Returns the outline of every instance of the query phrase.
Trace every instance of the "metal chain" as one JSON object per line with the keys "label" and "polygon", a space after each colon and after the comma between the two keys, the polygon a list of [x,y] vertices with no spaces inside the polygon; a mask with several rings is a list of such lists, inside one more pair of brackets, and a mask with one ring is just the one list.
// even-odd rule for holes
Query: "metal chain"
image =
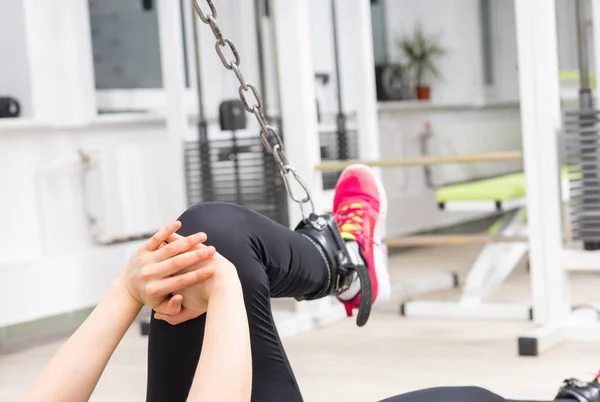
{"label": "metal chain", "polygon": [[[192,0],[195,9],[201,21],[210,27],[216,39],[215,49],[224,67],[228,70],[233,71],[240,85],[238,93],[245,109],[250,113],[254,115],[260,127],[260,138],[267,152],[273,156],[284,182],[286,190],[290,198],[299,205],[303,218],[306,220],[310,214],[315,212],[314,203],[307,186],[294,167],[290,165],[285,151],[283,142],[275,128],[269,125],[264,115],[262,102],[259,92],[256,87],[245,80],[240,68],[241,58],[234,43],[229,39],[225,38],[217,22],[217,10],[212,0],[204,0],[211,10],[206,14],[200,7],[197,0]],[[293,178],[300,186],[304,193],[302,197],[296,196],[290,184]],[[234,60],[228,61],[223,51],[227,46],[233,55]],[[307,205],[311,208],[309,213],[304,209]],[[248,99],[249,94],[254,98],[251,103]]]}

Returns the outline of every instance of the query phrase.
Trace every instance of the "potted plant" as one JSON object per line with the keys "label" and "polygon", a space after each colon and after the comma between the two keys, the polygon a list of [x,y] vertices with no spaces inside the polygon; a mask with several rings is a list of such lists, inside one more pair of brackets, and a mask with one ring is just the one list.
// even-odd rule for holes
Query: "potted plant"
{"label": "potted plant", "polygon": [[423,31],[421,25],[417,24],[411,37],[402,38],[399,42],[399,46],[406,60],[406,68],[412,76],[416,89],[417,100],[429,100],[431,96],[431,91],[428,80],[440,77],[439,71],[436,65],[437,60],[446,54],[447,50],[443,48],[437,39],[432,37],[428,37]]}

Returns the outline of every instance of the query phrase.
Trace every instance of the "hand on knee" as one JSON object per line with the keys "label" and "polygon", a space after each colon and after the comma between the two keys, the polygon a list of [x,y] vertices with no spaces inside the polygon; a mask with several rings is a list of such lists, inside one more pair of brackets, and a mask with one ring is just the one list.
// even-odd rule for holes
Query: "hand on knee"
{"label": "hand on knee", "polygon": [[181,297],[171,298],[171,294],[201,282],[214,275],[212,269],[206,264],[200,265],[198,269],[191,271],[182,271],[207,259],[214,255],[214,251],[200,244],[207,239],[205,234],[195,234],[185,238],[175,235],[175,231],[182,225],[178,221],[160,230],[137,251],[131,258],[124,272],[115,282],[115,286],[124,292],[141,306],[144,304],[167,313],[176,312],[181,308]]}
{"label": "hand on knee", "polygon": [[[190,318],[194,318],[205,313],[211,299],[220,297],[222,295],[233,292],[241,292],[241,287],[235,266],[219,253],[215,253],[212,257],[197,264],[185,270],[185,272],[204,269],[208,269],[213,272],[213,276],[204,282],[196,284],[190,287],[180,290],[177,294],[183,296],[183,310],[188,310]],[[156,318],[164,320],[172,324],[176,324],[184,321],[180,321],[185,316],[179,317],[164,317],[159,314]]]}

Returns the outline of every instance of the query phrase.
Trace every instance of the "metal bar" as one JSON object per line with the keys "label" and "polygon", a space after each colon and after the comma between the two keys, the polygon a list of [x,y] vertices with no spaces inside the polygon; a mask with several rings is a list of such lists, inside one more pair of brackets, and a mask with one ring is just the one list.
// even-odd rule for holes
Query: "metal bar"
{"label": "metal bar", "polygon": [[493,243],[516,243],[528,242],[528,238],[520,236],[496,236],[474,235],[432,235],[430,236],[415,236],[399,238],[390,238],[384,239],[383,243],[389,247],[397,248],[410,247],[443,246],[458,246],[483,245]]}
{"label": "metal bar", "polygon": [[580,83],[581,89],[590,89],[589,74],[589,58],[586,22],[585,0],[576,0],[577,29],[578,39],[578,53],[579,57]]}
{"label": "metal bar", "polygon": [[258,62],[259,82],[260,91],[264,104],[263,108],[266,119],[269,120],[269,111],[268,92],[266,86],[265,61],[264,48],[263,28],[262,24],[263,22],[262,18],[265,13],[265,5],[264,0],[254,0],[254,6],[257,50],[258,56],[257,64]]}
{"label": "metal bar", "polygon": [[[202,97],[202,79],[200,57],[200,48],[198,36],[198,25],[193,4],[190,2],[193,18],[192,17],[193,25],[193,38],[194,54],[196,73],[196,86],[198,102],[199,124],[202,125],[206,125],[204,105]],[[202,126],[200,129],[203,130]]]}
{"label": "metal bar", "polygon": [[343,104],[341,75],[340,62],[339,45],[338,32],[337,19],[336,0],[331,0],[332,23],[333,29],[333,36],[334,56],[336,75],[337,95],[338,113],[342,114],[344,110]]}
{"label": "metal bar", "polygon": [[315,168],[318,171],[339,171],[353,164],[361,164],[373,167],[396,167],[423,166],[445,164],[471,163],[480,162],[495,162],[515,160],[521,160],[523,156],[522,151],[505,151],[503,152],[472,154],[436,157],[427,157],[411,158],[391,160],[367,161],[350,160],[348,161],[329,161],[318,164]]}
{"label": "metal bar", "polygon": [[486,85],[493,85],[494,81],[494,65],[493,63],[494,55],[492,43],[492,29],[491,6],[490,0],[479,0],[480,20],[480,28],[482,40],[483,65],[484,81]]}
{"label": "metal bar", "polygon": [[[595,126],[597,113],[594,109],[594,102],[589,79],[589,46],[587,32],[586,0],[576,0],[577,31],[580,80],[579,103],[579,113],[574,115],[575,119],[568,119],[568,125],[577,124],[579,129],[566,134],[576,134],[581,142],[579,162],[585,182],[580,190],[584,194],[581,204],[571,204],[573,207],[572,214],[581,218],[583,226],[589,221],[589,217],[585,214],[585,209],[592,209],[596,207],[595,199],[600,198],[600,187],[596,184],[598,160],[598,150],[588,146],[593,144],[597,146],[597,136],[598,130]],[[589,232],[580,228],[578,232],[584,240],[584,250],[600,250],[600,243],[589,237]]]}
{"label": "metal bar", "polygon": [[274,69],[274,78],[273,82],[276,101],[276,105],[278,114],[279,114],[278,119],[279,123],[278,125],[280,135],[283,139],[285,137],[285,133],[283,131],[283,126],[281,121],[282,112],[280,92],[280,76],[279,59],[277,54],[278,50],[277,38],[275,32],[276,32],[275,19],[272,12],[272,5],[270,2],[268,5],[268,18],[270,30],[269,34],[270,40],[270,44],[272,51],[272,65]]}
{"label": "metal bar", "polygon": [[[213,178],[210,160],[210,145],[208,139],[208,125],[206,119],[203,95],[203,88],[202,73],[200,59],[200,45],[198,35],[198,24],[193,4],[191,1],[190,4],[192,9],[193,37],[194,56],[196,79],[196,89],[198,105],[198,155],[200,159],[199,170],[202,189],[201,190],[201,196],[203,200],[212,197],[214,191],[213,184]],[[188,204],[193,206],[194,200],[188,198]]]}
{"label": "metal bar", "polygon": [[336,119],[337,131],[337,137],[338,157],[340,160],[344,160],[348,159],[347,119],[344,113],[344,109],[342,91],[342,81],[340,61],[339,39],[337,17],[336,0],[331,0],[332,23],[334,55],[334,60],[336,75],[337,104],[338,110]]}

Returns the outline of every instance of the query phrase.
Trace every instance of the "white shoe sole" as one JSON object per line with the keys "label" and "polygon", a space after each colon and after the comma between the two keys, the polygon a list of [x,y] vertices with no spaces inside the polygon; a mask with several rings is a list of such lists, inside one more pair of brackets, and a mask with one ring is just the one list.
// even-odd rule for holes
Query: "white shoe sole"
{"label": "white shoe sole", "polygon": [[353,168],[357,168],[365,171],[372,177],[376,184],[380,203],[380,211],[378,219],[376,223],[375,232],[375,242],[380,245],[373,248],[375,269],[378,283],[378,294],[373,306],[384,304],[391,298],[392,290],[388,270],[388,261],[385,248],[382,242],[383,235],[380,231],[384,227],[388,209],[388,203],[386,191],[381,181],[369,166],[360,164],[352,165]]}

